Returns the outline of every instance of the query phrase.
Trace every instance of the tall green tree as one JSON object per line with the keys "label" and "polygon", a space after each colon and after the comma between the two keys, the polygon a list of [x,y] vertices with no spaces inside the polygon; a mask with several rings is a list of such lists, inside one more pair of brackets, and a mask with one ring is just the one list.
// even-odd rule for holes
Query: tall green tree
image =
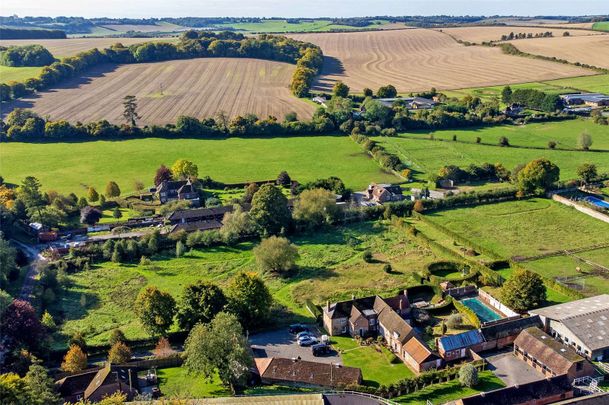
{"label": "tall green tree", "polygon": [[123,98],[123,108],[124,106],[123,116],[129,125],[136,127],[137,121],[140,117],[137,112],[137,100],[135,96],[131,95],[128,95]]}
{"label": "tall green tree", "polygon": [[216,285],[208,282],[198,281],[197,283],[186,286],[179,304],[177,318],[180,328],[190,330],[198,323],[209,323],[218,313],[224,309],[227,303],[227,299],[221,289]]}
{"label": "tall green tree", "polygon": [[255,193],[252,199],[252,206],[250,212],[250,216],[257,226],[262,235],[276,235],[288,228],[291,220],[291,214],[287,206],[288,200],[283,194],[280,189],[271,184],[265,184]]}
{"label": "tall green tree", "polygon": [[233,244],[243,237],[254,234],[256,230],[256,226],[249,213],[243,210],[239,205],[236,204],[232,212],[227,212],[224,216],[222,223],[222,227],[220,230],[220,234],[224,242],[228,244]]}
{"label": "tall green tree", "polygon": [[30,366],[28,371],[24,378],[27,388],[27,392],[29,399],[28,404],[35,405],[48,405],[61,404],[63,403],[56,391],[54,381],[48,374],[46,369],[42,365],[35,363]]}
{"label": "tall green tree", "polygon": [[176,304],[174,298],[168,293],[160,290],[154,286],[148,286],[140,291],[135,301],[134,308],[136,314],[147,332],[153,336],[165,335],[169,328],[171,327],[176,310],[175,311]]}
{"label": "tall green tree", "polygon": [[269,317],[270,313],[270,309],[273,301],[271,294],[261,278],[255,273],[240,272],[230,280],[226,293],[228,300],[228,307],[230,312],[235,314],[245,328],[253,328],[264,324]]}
{"label": "tall green tree", "polygon": [[247,340],[243,335],[243,329],[234,315],[221,312],[217,315],[209,325],[203,324],[197,324],[191,331],[185,343],[185,351],[186,357],[185,366],[190,372],[202,375],[206,380],[211,380],[216,372],[223,384],[229,387],[235,393],[246,384],[249,368],[253,363],[250,353]]}
{"label": "tall green tree", "polygon": [[511,102],[512,90],[510,86],[506,86],[502,89],[501,98],[502,98],[502,102],[507,104]]}
{"label": "tall green tree", "polygon": [[597,168],[595,164],[585,163],[577,167],[577,174],[580,179],[586,184],[590,183],[596,179],[598,175]]}
{"label": "tall green tree", "polygon": [[110,198],[114,198],[120,196],[121,192],[121,191],[117,183],[113,181],[110,181],[106,186],[105,193],[106,197]]}
{"label": "tall green tree", "polygon": [[349,86],[348,86],[341,81],[337,81],[334,85],[332,91],[333,92],[333,96],[342,97],[344,98],[348,96],[350,90]]}
{"label": "tall green tree", "polygon": [[507,281],[502,285],[501,294],[504,304],[510,308],[518,312],[523,312],[541,306],[546,300],[546,288],[541,277],[535,273],[525,269],[517,269]]}
{"label": "tall green tree", "polygon": [[261,270],[280,274],[284,274],[293,269],[299,256],[297,247],[284,237],[272,236],[262,240],[259,245],[254,248],[254,255],[258,265]]}
{"label": "tall green tree", "polygon": [[583,150],[589,150],[593,142],[592,143],[592,138],[590,134],[586,131],[584,131],[579,135],[578,140],[578,147]]}
{"label": "tall green tree", "polygon": [[295,220],[301,223],[306,227],[312,229],[325,224],[332,224],[338,215],[338,209],[336,203],[336,196],[334,192],[325,189],[317,188],[316,189],[304,190],[300,195],[295,205],[293,215]]}
{"label": "tall green tree", "polygon": [[89,187],[87,193],[87,197],[90,202],[95,202],[99,201],[99,194],[94,187]]}
{"label": "tall green tree", "polygon": [[16,263],[16,249],[12,246],[9,243],[5,238],[4,240],[4,236],[0,231],[0,288],[6,288],[9,279],[13,277],[16,273],[18,269]]}
{"label": "tall green tree", "polygon": [[194,178],[198,177],[198,169],[197,165],[190,161],[183,159],[179,159],[172,165],[171,170],[173,178],[179,179],[183,179]]}
{"label": "tall green tree", "polygon": [[517,174],[517,184],[520,192],[525,193],[530,193],[535,192],[539,193],[544,192],[551,188],[559,179],[560,173],[560,169],[554,164],[547,159],[542,158],[531,161],[526,165]]}
{"label": "tall green tree", "polygon": [[33,217],[36,213],[40,218],[43,208],[48,204],[41,190],[41,184],[39,180],[32,176],[28,176],[23,181],[17,191],[17,199],[23,202],[24,206],[25,206],[28,217]]}

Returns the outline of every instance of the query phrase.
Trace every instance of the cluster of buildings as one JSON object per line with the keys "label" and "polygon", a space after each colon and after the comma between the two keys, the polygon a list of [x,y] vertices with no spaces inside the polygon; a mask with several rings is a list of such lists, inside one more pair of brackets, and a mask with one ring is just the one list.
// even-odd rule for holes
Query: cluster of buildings
{"label": "cluster of buildings", "polygon": [[560,96],[564,106],[563,112],[572,114],[583,115],[588,115],[595,109],[600,109],[609,106],[609,95],[598,93],[576,93],[574,94],[565,94]]}

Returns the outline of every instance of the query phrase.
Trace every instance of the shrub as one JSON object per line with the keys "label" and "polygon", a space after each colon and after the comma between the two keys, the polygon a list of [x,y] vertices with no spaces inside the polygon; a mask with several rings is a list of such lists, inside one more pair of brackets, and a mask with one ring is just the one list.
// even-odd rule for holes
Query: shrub
{"label": "shrub", "polygon": [[508,147],[510,146],[508,138],[504,136],[501,136],[499,140],[499,145],[503,147]]}
{"label": "shrub", "polygon": [[478,370],[471,364],[466,364],[459,369],[459,381],[461,385],[471,388],[478,384]]}
{"label": "shrub", "polygon": [[557,145],[558,144],[554,141],[549,141],[548,144],[548,148],[551,149],[555,149]]}
{"label": "shrub", "polygon": [[108,356],[108,361],[112,364],[122,364],[127,362],[132,358],[132,353],[129,347],[125,343],[118,341],[110,348]]}
{"label": "shrub", "polygon": [[363,252],[363,260],[368,263],[371,263],[373,260],[373,255],[371,251],[367,250]]}
{"label": "shrub", "polygon": [[456,329],[460,328],[463,324],[463,316],[458,313],[454,313],[456,314],[451,314],[446,321],[446,325],[450,328],[452,329]]}

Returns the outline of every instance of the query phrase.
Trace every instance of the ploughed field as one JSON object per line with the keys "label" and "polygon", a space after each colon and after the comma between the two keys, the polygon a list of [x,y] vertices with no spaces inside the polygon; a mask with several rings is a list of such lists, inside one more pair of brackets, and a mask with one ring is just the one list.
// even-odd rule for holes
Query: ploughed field
{"label": "ploughed field", "polygon": [[438,89],[449,89],[495,85],[553,79],[594,74],[593,71],[563,64],[503,54],[500,49],[478,46],[463,46],[448,35],[437,31],[422,29],[349,33],[303,34],[291,35],[293,38],[314,43],[321,47],[326,57],[322,73],[315,82],[315,89],[328,91],[338,79],[344,82],[355,92],[360,92],[367,87],[374,89],[387,84],[393,84],[400,92],[423,91],[434,87]]}
{"label": "ploughed field", "polygon": [[34,39],[12,40],[0,40],[0,46],[5,46],[16,45],[20,46],[34,44],[40,44],[46,48],[57,58],[61,58],[74,55],[81,52],[96,48],[100,49],[109,47],[113,44],[117,43],[121,43],[126,46],[146,42],[159,42],[157,41],[169,42],[176,41],[178,38],[124,38],[79,38],[57,39]]}
{"label": "ploughed field", "polygon": [[519,27],[501,26],[479,26],[475,27],[442,28],[437,30],[448,34],[458,40],[467,41],[474,43],[480,43],[490,41],[500,41],[503,35],[508,35],[513,32],[515,35],[520,34],[541,34],[547,32],[552,32],[553,37],[562,37],[564,32],[569,32],[569,36],[582,36],[599,35],[603,33],[598,31],[577,29],[571,30],[567,28]]}
{"label": "ploughed field", "polygon": [[138,102],[138,114],[142,117],[138,124],[143,125],[174,123],[179,115],[187,115],[204,119],[222,111],[231,117],[251,113],[263,118],[272,115],[282,119],[286,113],[294,111],[301,118],[310,118],[315,106],[293,97],[288,87],[295,65],[278,62],[254,59],[228,58],[201,58],[114,66],[110,65],[100,66],[87,72],[86,76],[69,80],[52,89],[14,102],[2,110],[3,116],[16,107],[29,108],[41,115],[47,115],[54,120],[63,119],[71,121],[89,122],[104,119],[117,124],[124,123],[122,99],[128,95],[136,95]]}
{"label": "ploughed field", "polygon": [[562,37],[558,38],[540,38],[534,39],[513,41],[513,44],[521,51],[533,54],[559,58],[574,63],[578,62],[604,68],[609,68],[609,35],[596,35],[594,36]]}

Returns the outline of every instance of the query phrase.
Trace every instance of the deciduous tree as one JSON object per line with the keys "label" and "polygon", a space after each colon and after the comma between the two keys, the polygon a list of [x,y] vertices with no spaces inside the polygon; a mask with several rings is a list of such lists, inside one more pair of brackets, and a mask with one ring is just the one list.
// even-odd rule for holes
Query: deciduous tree
{"label": "deciduous tree", "polygon": [[580,179],[586,184],[590,183],[596,179],[598,175],[597,168],[595,164],[588,163],[584,163],[577,168],[577,174]]}
{"label": "deciduous tree", "polygon": [[123,98],[123,108],[124,106],[123,116],[128,124],[135,127],[137,125],[137,121],[140,117],[137,112],[137,101],[136,96],[128,95]]}
{"label": "deciduous tree", "polygon": [[344,97],[343,98],[348,96],[350,90],[349,86],[348,86],[341,81],[337,81],[334,85],[332,90],[333,94],[333,96],[342,97]]}
{"label": "deciduous tree", "polygon": [[540,158],[530,162],[519,171],[517,175],[517,182],[519,190],[523,193],[542,192],[546,191],[552,187],[559,179],[560,169],[546,158]]}
{"label": "deciduous tree", "polygon": [[167,181],[171,181],[173,177],[171,170],[164,165],[161,165],[156,171],[156,173],[154,179],[154,184],[158,187],[162,182]]}
{"label": "deciduous tree", "polygon": [[114,198],[120,196],[121,192],[121,191],[117,183],[113,181],[111,181],[106,185],[105,192],[106,197],[110,198]]}
{"label": "deciduous tree", "polygon": [[252,361],[247,341],[243,335],[243,329],[234,315],[220,312],[209,325],[199,324],[192,329],[185,343],[185,352],[187,357],[185,363],[186,368],[191,372],[202,375],[205,379],[210,380],[217,373],[222,383],[231,388],[233,394],[246,383]]}
{"label": "deciduous tree", "polygon": [[88,206],[81,210],[80,221],[84,224],[93,225],[97,223],[102,217],[102,212],[98,209],[94,207]]}
{"label": "deciduous tree", "polygon": [[29,400],[28,405],[58,405],[63,403],[56,391],[55,385],[53,379],[48,374],[45,368],[41,365],[35,363],[30,366],[28,371],[24,378],[27,389],[27,393]]}
{"label": "deciduous tree", "polygon": [[88,188],[87,196],[89,201],[92,202],[97,202],[99,199],[99,195],[95,188],[91,187]]}
{"label": "deciduous tree", "polygon": [[68,351],[64,357],[61,367],[62,370],[68,372],[76,372],[81,371],[87,368],[88,363],[86,354],[79,346],[75,345],[71,345]]}
{"label": "deciduous tree", "polygon": [[198,323],[208,323],[221,311],[226,307],[227,300],[222,290],[214,284],[208,282],[200,281],[196,283],[189,285],[184,289],[177,314],[177,319],[179,324],[182,329],[191,329]]}
{"label": "deciduous tree", "polygon": [[546,299],[546,288],[540,276],[535,273],[525,269],[517,269],[507,281],[502,285],[501,293],[504,304],[510,308],[518,312],[524,312],[530,309],[536,308],[544,303]]}
{"label": "deciduous tree", "polygon": [[332,224],[335,220],[338,214],[338,208],[336,204],[336,194],[329,190],[317,188],[303,191],[296,202],[293,213],[294,219],[301,223],[306,227],[311,229],[326,224]]}
{"label": "deciduous tree", "polygon": [[198,169],[197,165],[190,161],[183,159],[178,159],[172,166],[171,171],[174,178],[180,179],[197,178],[198,176]]}
{"label": "deciduous tree", "polygon": [[26,301],[15,299],[7,308],[0,319],[0,329],[8,347],[16,347],[22,345],[30,349],[34,349],[39,347],[45,336],[45,331],[34,309],[30,303]]}
{"label": "deciduous tree", "polygon": [[244,327],[249,328],[255,327],[265,323],[269,316],[273,299],[268,289],[261,278],[257,274],[241,272],[234,276],[230,281],[226,291],[229,311],[237,316]]}
{"label": "deciduous tree", "polygon": [[161,291],[157,288],[153,286],[148,286],[140,291],[136,299],[134,306],[135,312],[147,332],[153,336],[164,335],[171,326],[173,322],[173,318],[175,314],[175,301],[169,293]]}
{"label": "deciduous tree", "polygon": [[252,206],[250,212],[250,216],[258,227],[261,235],[275,235],[288,228],[291,219],[291,215],[287,205],[287,199],[282,193],[280,189],[271,184],[265,184],[255,193],[252,199]]}
{"label": "deciduous tree", "polygon": [[115,342],[111,347],[108,354],[108,361],[112,364],[120,364],[127,363],[131,359],[132,355],[131,349],[123,342]]}
{"label": "deciduous tree", "polygon": [[233,211],[225,213],[222,223],[222,227],[220,230],[220,234],[224,242],[228,244],[236,243],[241,238],[256,233],[256,225],[250,216],[250,214],[242,209],[240,205],[235,205]]}
{"label": "deciduous tree", "polygon": [[583,150],[589,150],[593,142],[592,141],[592,137],[586,130],[579,135],[578,140],[578,147]]}
{"label": "deciduous tree", "polygon": [[295,267],[295,263],[299,256],[297,247],[284,237],[273,236],[262,240],[259,245],[254,248],[254,254],[258,265],[261,270],[281,274],[283,274],[291,270]]}
{"label": "deciduous tree", "polygon": [[459,381],[461,385],[470,388],[475,387],[478,383],[478,370],[471,364],[466,364],[459,369]]}

